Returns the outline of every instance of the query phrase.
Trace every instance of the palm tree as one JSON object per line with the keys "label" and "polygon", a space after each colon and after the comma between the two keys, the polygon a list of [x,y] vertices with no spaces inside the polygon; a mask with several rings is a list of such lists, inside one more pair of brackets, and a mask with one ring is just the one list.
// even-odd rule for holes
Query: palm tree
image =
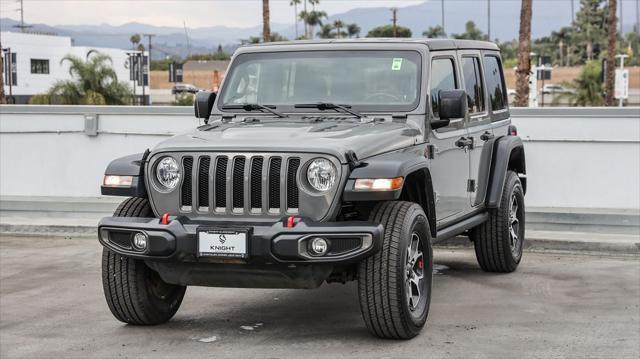
{"label": "palm tree", "polygon": [[334,38],[337,36],[333,32],[334,27],[330,24],[324,24],[320,27],[320,31],[317,34],[317,36],[324,39],[330,38]]}
{"label": "palm tree", "polygon": [[528,105],[529,85],[529,78],[531,67],[530,61],[531,41],[532,0],[522,0],[520,19],[519,41],[518,60],[518,66],[516,72],[517,77],[516,84],[516,89],[515,106],[525,107]]}
{"label": "palm tree", "polygon": [[67,55],[61,60],[61,64],[65,62],[70,62],[69,72],[74,80],[57,81],[51,88],[47,94],[51,103],[60,104],[70,104],[75,105],[79,104],[106,105],[124,105],[129,103],[131,95],[131,91],[127,83],[119,82],[115,71],[112,66],[112,59],[107,55],[91,49],[87,54],[85,60],[73,55]]}
{"label": "palm tree", "polygon": [[315,27],[318,26],[322,26],[323,24],[322,20],[323,18],[327,18],[327,13],[324,11],[317,11],[313,10],[307,14],[306,21],[310,29],[310,34],[313,35]]}
{"label": "palm tree", "polygon": [[141,39],[141,37],[138,33],[131,35],[130,40],[130,41],[132,44],[132,49],[136,50],[136,45],[140,43]]}
{"label": "palm tree", "polygon": [[291,0],[289,5],[294,7],[295,28],[295,32],[296,40],[299,36],[298,29],[298,17],[297,4],[298,6],[301,2],[301,0]]}
{"label": "palm tree", "polygon": [[614,100],[614,76],[616,44],[617,37],[616,18],[616,10],[617,4],[616,0],[608,0],[608,41],[607,58],[605,90],[606,97],[605,98],[605,106],[613,106],[615,101]]}
{"label": "palm tree", "polygon": [[264,0],[262,1],[263,13],[263,41],[265,42],[269,42],[271,38],[270,23],[269,1],[270,0]]}
{"label": "palm tree", "polygon": [[344,28],[344,22],[340,20],[335,20],[333,24],[333,26],[336,30],[336,37],[338,38],[342,38],[342,35],[345,33],[340,30],[343,28]]}

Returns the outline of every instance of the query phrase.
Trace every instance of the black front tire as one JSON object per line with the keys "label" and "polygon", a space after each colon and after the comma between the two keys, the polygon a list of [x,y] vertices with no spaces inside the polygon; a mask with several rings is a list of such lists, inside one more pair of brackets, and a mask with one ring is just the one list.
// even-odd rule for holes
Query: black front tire
{"label": "black front tire", "polygon": [[[152,270],[141,260],[124,257],[104,247],[102,258],[102,280],[105,297],[112,314],[119,320],[128,324],[141,325],[156,325],[166,322],[172,318],[179,308],[185,294],[186,286],[175,285],[164,282],[156,272]],[[152,217],[153,215],[147,199],[139,198],[127,198],[116,210],[113,216],[122,217]]]}
{"label": "black front tire", "polygon": [[430,305],[432,284],[433,258],[428,220],[422,208],[414,203],[397,201],[379,203],[371,213],[369,220],[375,223],[381,223],[384,227],[384,236],[381,250],[373,256],[360,263],[358,269],[358,287],[361,311],[367,327],[372,334],[380,338],[403,339],[413,338],[421,331],[427,320]]}
{"label": "black front tire", "polygon": [[523,251],[525,235],[525,218],[524,191],[518,175],[512,171],[508,171],[505,181],[501,201],[498,208],[490,209],[488,220],[471,231],[470,238],[474,244],[477,261],[482,269],[487,272],[494,272],[507,273],[515,271],[521,260]]}

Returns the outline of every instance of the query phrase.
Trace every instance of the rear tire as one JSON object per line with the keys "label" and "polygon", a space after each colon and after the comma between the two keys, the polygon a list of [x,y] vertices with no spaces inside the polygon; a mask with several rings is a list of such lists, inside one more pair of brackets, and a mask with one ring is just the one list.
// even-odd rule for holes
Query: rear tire
{"label": "rear tire", "polygon": [[[102,280],[105,297],[110,310],[117,319],[123,322],[136,325],[154,325],[163,323],[172,318],[180,306],[185,294],[186,286],[175,285],[164,282],[157,273],[149,268],[143,261],[121,256],[104,247],[102,258]],[[114,217],[152,217],[153,215],[147,199],[139,198],[128,198],[115,210]]]}
{"label": "rear tire", "polygon": [[415,337],[426,323],[430,305],[432,284],[433,258],[431,239],[427,217],[420,206],[414,203],[398,201],[379,203],[371,213],[369,220],[375,223],[381,223],[384,227],[384,236],[381,251],[361,262],[358,268],[358,287],[361,311],[367,327],[372,334],[380,338],[407,339]]}
{"label": "rear tire", "polygon": [[506,177],[501,200],[498,208],[490,209],[488,220],[471,231],[470,237],[474,244],[477,261],[483,270],[489,272],[499,272],[506,273],[515,271],[521,260],[525,236],[525,221],[524,192],[518,175],[512,171],[508,171]]}

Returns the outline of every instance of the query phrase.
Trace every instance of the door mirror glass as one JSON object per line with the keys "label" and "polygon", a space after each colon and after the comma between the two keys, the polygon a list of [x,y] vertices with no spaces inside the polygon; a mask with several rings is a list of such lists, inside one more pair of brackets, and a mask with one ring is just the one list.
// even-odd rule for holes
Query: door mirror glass
{"label": "door mirror glass", "polygon": [[196,98],[194,104],[195,114],[196,118],[204,119],[208,119],[211,113],[214,103],[216,96],[216,92],[201,91],[196,94]]}
{"label": "door mirror glass", "polygon": [[[440,120],[447,120],[462,118],[466,117],[468,110],[467,93],[463,90],[451,90],[449,91],[441,91],[439,95],[439,116]],[[432,129],[433,127],[433,121],[432,123]]]}

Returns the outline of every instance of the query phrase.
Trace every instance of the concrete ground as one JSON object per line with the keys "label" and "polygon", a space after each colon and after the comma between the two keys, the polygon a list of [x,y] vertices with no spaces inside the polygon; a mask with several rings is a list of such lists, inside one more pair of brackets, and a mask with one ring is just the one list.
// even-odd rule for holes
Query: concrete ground
{"label": "concrete ground", "polygon": [[517,272],[505,275],[487,274],[478,269],[473,252],[467,249],[450,250],[440,249],[435,252],[436,272],[430,318],[422,334],[410,341],[379,340],[369,335],[360,316],[356,285],[326,285],[316,290],[259,290],[190,287],[176,317],[167,324],[154,327],[135,327],[122,324],[112,317],[104,301],[100,279],[100,247],[97,240],[83,239],[13,237],[3,236],[0,240],[0,358],[69,358],[168,357],[172,358],[323,357],[391,357],[395,358],[456,357],[470,358],[553,357],[638,358],[640,354],[640,259],[636,257],[611,257],[527,252]]}

